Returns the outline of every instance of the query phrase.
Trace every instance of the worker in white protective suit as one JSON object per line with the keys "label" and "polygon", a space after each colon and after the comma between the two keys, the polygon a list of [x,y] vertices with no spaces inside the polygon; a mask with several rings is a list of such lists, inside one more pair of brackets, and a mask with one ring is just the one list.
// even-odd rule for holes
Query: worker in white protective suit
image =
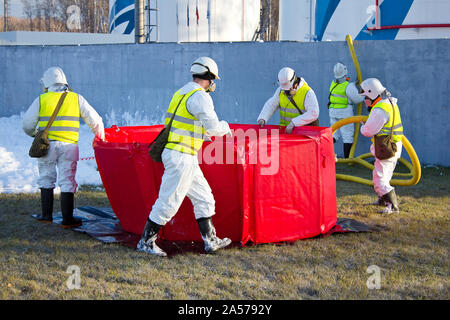
{"label": "worker in white protective suit", "polygon": [[[364,97],[359,94],[357,86],[355,82],[349,82],[347,67],[343,63],[337,62],[333,69],[334,79],[331,83],[330,88],[328,107],[329,109],[330,125],[332,125],[338,121],[350,117],[354,115],[353,110],[353,105],[363,103]],[[350,151],[353,143],[354,135],[354,124],[348,124],[335,131],[333,138],[334,144],[341,136],[343,143],[344,158],[349,158]]]}
{"label": "worker in white protective suit", "polygon": [[211,189],[200,168],[198,162],[197,154],[201,147],[205,137],[231,135],[231,131],[227,122],[218,120],[211,97],[209,93],[215,90],[215,79],[219,79],[218,68],[214,60],[208,57],[200,57],[192,63],[190,70],[193,76],[193,80],[187,83],[173,95],[165,119],[165,125],[167,126],[173,114],[175,113],[166,146],[162,154],[162,160],[165,169],[160,186],[159,195],[151,210],[141,238],[136,250],[160,256],[166,256],[165,252],[155,244],[158,233],[162,227],[174,217],[186,196],[190,199],[193,205],[194,213],[207,253],[211,253],[230,244],[231,240],[227,238],[218,238],[211,218],[215,213],[215,201]]}
{"label": "worker in white protective suit", "polygon": [[370,149],[372,154],[375,158],[373,173],[373,178],[374,188],[378,196],[378,200],[374,204],[385,206],[381,213],[389,214],[395,212],[399,212],[397,197],[394,188],[389,184],[398,160],[400,158],[402,150],[402,144],[403,128],[399,109],[397,105],[397,99],[390,96],[391,95],[377,78],[370,78],[365,80],[361,84],[362,96],[365,96],[364,101],[370,113],[366,123],[361,126],[361,132],[364,136],[373,137],[376,135],[390,135],[392,130],[392,138],[396,145],[397,149],[394,156],[385,160],[381,160],[376,157],[374,143],[374,139]]}
{"label": "worker in white protective suit", "polygon": [[70,90],[66,77],[62,69],[58,67],[51,67],[43,73],[41,83],[45,92],[35,99],[23,116],[23,131],[33,138],[39,130],[44,130],[63,92],[68,92],[55,119],[49,130],[48,137],[51,144],[47,155],[37,159],[39,172],[38,185],[41,191],[41,204],[42,214],[36,218],[41,222],[50,223],[53,219],[53,192],[57,178],[61,191],[62,228],[70,228],[82,225],[81,220],[73,217],[74,197],[78,185],[75,178],[79,156],[79,150],[78,146],[80,118],[82,118],[96,136],[104,141],[104,125],[102,119],[89,103],[80,95]]}
{"label": "worker in white protective suit", "polygon": [[262,109],[257,119],[257,123],[262,127],[266,124],[278,108],[280,109],[280,126],[286,126],[286,133],[290,134],[295,127],[310,125],[318,125],[319,107],[316,96],[312,88],[310,88],[304,79],[297,76],[294,70],[288,67],[283,67],[278,74],[278,80],[279,86],[272,97],[267,100]]}

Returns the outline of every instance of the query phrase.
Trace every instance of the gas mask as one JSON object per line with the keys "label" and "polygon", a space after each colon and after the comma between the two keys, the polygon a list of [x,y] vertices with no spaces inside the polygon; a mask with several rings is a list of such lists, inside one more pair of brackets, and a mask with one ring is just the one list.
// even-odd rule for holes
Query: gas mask
{"label": "gas mask", "polygon": [[292,88],[288,90],[283,90],[283,91],[286,96],[294,96],[296,93],[297,89]]}
{"label": "gas mask", "polygon": [[374,100],[370,99],[367,95],[364,100],[364,102],[367,108],[368,112],[370,112],[375,104],[379,101],[381,100],[380,96],[379,96],[375,99]]}
{"label": "gas mask", "polygon": [[43,78],[42,80],[41,78],[39,82],[42,88],[42,90],[45,94],[46,93],[48,92],[48,88],[46,87],[45,86],[43,80]]}
{"label": "gas mask", "polygon": [[373,102],[371,98],[370,100],[370,98],[366,96],[364,99],[364,104],[366,105],[367,109],[367,110],[370,114],[371,111]]}
{"label": "gas mask", "polygon": [[[297,77],[293,83],[292,87],[288,90],[283,90],[286,96],[294,96],[298,90],[300,79],[298,78]],[[295,74],[294,76],[296,77]]]}
{"label": "gas mask", "polygon": [[210,80],[210,84],[206,89],[205,91],[208,92],[214,92],[216,88],[216,83],[214,81]]}

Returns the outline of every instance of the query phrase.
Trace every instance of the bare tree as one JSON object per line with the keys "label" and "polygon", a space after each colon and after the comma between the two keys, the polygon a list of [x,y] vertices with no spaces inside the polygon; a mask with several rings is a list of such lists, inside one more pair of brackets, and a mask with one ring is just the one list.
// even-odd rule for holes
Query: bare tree
{"label": "bare tree", "polygon": [[[103,33],[109,33],[109,0],[22,0],[24,18],[5,17],[0,20],[0,30],[20,30],[74,32]],[[79,28],[69,28],[68,22],[70,17],[72,19],[75,14],[79,22]],[[6,9],[8,8],[9,0],[3,0]],[[72,8],[68,11],[71,6]]]}
{"label": "bare tree", "polygon": [[277,41],[279,38],[279,32],[278,28],[279,20],[279,0],[260,0],[260,23],[253,37],[253,41],[259,40],[270,41]]}
{"label": "bare tree", "polygon": [[23,10],[24,15],[26,16],[29,21],[30,30],[33,31],[33,19],[35,16],[35,11],[36,13],[34,1],[30,0],[22,0]]}
{"label": "bare tree", "polygon": [[8,4],[9,4],[9,0],[3,0],[4,8],[3,13],[4,11],[3,20],[3,32],[8,31],[8,20],[9,12],[10,8]]}
{"label": "bare tree", "polygon": [[44,19],[45,19],[46,31],[57,31],[57,29],[55,21],[60,17],[57,17],[57,6],[56,4],[57,0],[41,0],[40,3],[41,7],[43,11]]}

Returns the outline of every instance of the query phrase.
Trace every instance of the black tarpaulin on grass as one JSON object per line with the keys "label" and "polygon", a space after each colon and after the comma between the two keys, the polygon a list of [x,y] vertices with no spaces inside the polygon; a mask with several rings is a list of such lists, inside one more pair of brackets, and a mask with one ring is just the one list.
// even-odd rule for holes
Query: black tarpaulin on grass
{"label": "black tarpaulin on grass", "polygon": [[[132,248],[135,248],[141,236],[124,230],[111,208],[97,208],[89,206],[74,208],[74,217],[81,218],[83,224],[79,227],[70,229],[76,232],[85,233],[98,240],[104,243],[118,243],[126,245]],[[361,222],[352,219],[342,218],[337,218],[337,223],[330,231],[323,235],[314,238],[320,238],[327,237],[336,233],[346,233],[379,231],[380,227],[370,226]],[[203,242],[181,241],[168,241],[159,239],[157,243],[169,256],[189,252],[205,253]],[[62,221],[61,211],[53,215],[53,223],[61,225]],[[229,247],[241,247],[240,243],[234,243]],[[288,242],[276,243],[281,245],[294,243],[294,242]],[[37,214],[31,216],[36,219]]]}

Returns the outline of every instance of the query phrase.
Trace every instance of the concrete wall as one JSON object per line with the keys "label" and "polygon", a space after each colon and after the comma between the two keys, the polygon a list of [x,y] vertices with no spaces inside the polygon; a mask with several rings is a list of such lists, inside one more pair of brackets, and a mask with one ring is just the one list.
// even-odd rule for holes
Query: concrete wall
{"label": "concrete wall", "polygon": [[[252,43],[193,43],[189,44],[163,43],[144,45],[126,44],[116,45],[64,46],[0,46],[0,116],[5,117],[25,111],[41,89],[38,81],[47,67],[57,65],[63,68],[73,89],[84,96],[99,112],[108,126],[113,124],[126,125],[140,120],[140,124],[160,123],[174,91],[190,79],[189,67],[192,61],[199,56],[205,55],[213,57],[218,63],[221,79],[213,96],[219,118],[232,122],[245,123],[254,123],[264,102],[272,95],[277,86],[277,73],[281,67],[290,66],[303,76],[316,93],[321,108],[320,125],[329,125],[328,111],[326,107],[333,66],[337,60],[348,65],[353,80],[356,76],[346,42],[324,42],[308,43],[288,42]],[[417,152],[422,163],[450,165],[449,121],[450,71],[450,40],[433,40],[359,41],[354,44],[364,77],[378,77],[399,101],[405,133]],[[360,138],[356,154],[367,152],[369,144],[367,138]],[[277,114],[270,122],[276,124],[279,118]],[[342,153],[340,145],[336,146],[338,154]]]}

